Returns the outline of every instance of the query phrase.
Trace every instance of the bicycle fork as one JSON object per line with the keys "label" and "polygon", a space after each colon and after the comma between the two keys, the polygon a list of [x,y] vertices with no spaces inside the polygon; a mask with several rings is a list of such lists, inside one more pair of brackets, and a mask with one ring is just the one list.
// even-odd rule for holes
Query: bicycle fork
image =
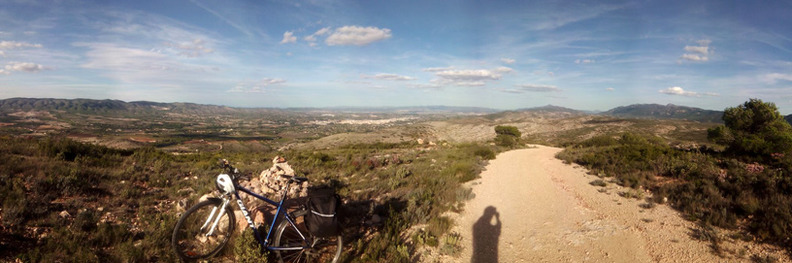
{"label": "bicycle fork", "polygon": [[[211,227],[205,235],[207,237],[212,235],[216,228],[229,202],[229,199],[224,198],[221,206],[214,207],[206,221],[200,229],[202,231],[206,230],[206,228],[211,222]],[[232,221],[228,223],[233,223]],[[215,219],[215,215],[217,216]]]}

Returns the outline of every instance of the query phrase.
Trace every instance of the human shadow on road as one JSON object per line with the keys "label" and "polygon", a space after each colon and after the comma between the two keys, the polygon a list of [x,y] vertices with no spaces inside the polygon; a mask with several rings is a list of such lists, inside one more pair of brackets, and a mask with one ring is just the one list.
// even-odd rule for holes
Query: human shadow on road
{"label": "human shadow on road", "polygon": [[473,253],[471,263],[475,263],[498,262],[498,243],[502,225],[496,208],[492,206],[488,206],[484,211],[484,213],[476,222],[472,227],[473,239]]}

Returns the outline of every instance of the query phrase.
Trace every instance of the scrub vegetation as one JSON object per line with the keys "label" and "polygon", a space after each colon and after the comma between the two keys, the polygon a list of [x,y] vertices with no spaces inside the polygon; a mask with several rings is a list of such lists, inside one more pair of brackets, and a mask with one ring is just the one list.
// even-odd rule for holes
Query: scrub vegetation
{"label": "scrub vegetation", "polygon": [[[435,241],[426,245],[437,246],[437,240],[445,240],[452,223],[443,213],[450,210],[460,209],[471,193],[461,184],[477,177],[487,160],[492,159],[500,147],[478,144],[448,144],[429,146],[412,143],[388,143],[359,144],[324,150],[288,150],[280,152],[221,152],[175,155],[150,147],[127,150],[120,150],[78,142],[68,139],[47,139],[1,137],[0,142],[0,158],[7,161],[0,163],[0,198],[2,202],[2,241],[9,246],[3,250],[3,258],[19,258],[25,262],[51,262],[60,260],[82,262],[157,261],[176,261],[169,245],[170,232],[184,206],[178,208],[178,201],[183,200],[189,205],[202,195],[214,191],[212,181],[220,170],[214,167],[218,158],[229,158],[242,170],[254,174],[269,166],[267,160],[277,154],[290,157],[289,161],[298,174],[308,176],[312,184],[325,184],[335,186],[345,201],[344,233],[347,244],[344,255],[349,260],[377,261],[385,258],[400,261],[410,261],[417,244],[400,234],[414,225],[427,225],[425,237]],[[237,241],[247,244],[225,251],[227,257],[239,256],[249,260],[256,250],[249,247],[251,240],[242,238]]]}
{"label": "scrub vegetation", "polygon": [[[620,185],[637,189],[648,189],[653,195],[654,201],[668,200],[672,206],[682,211],[687,218],[701,223],[703,233],[712,226],[738,230],[746,233],[739,238],[757,240],[776,244],[788,248],[792,247],[789,237],[792,233],[792,152],[792,128],[778,112],[774,104],[753,99],[741,105],[727,109],[723,115],[724,124],[708,130],[708,138],[721,147],[704,146],[696,148],[671,147],[666,140],[650,135],[627,133],[617,136],[599,136],[574,144],[558,155],[561,159],[583,165],[602,178],[611,177]],[[718,251],[717,240],[712,246]]]}

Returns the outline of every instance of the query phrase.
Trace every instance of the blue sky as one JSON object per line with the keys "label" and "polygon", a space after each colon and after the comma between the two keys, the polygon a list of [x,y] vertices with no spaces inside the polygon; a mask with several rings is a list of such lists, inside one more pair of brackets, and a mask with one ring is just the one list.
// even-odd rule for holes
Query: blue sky
{"label": "blue sky", "polygon": [[635,103],[669,103],[720,110],[756,98],[776,103],[783,114],[792,114],[792,25],[792,1],[579,1],[206,1],[36,1],[0,0],[0,98],[25,97],[115,99],[127,101],[189,102],[248,107],[416,106],[429,105],[471,106],[511,109],[551,104],[584,110],[603,110]]}

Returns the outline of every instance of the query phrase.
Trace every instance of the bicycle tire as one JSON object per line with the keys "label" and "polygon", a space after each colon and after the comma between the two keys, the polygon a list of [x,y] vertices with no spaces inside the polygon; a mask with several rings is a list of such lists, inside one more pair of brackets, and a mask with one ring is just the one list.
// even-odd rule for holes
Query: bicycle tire
{"label": "bicycle tire", "polygon": [[178,257],[184,261],[191,261],[210,258],[222,250],[227,243],[234,230],[235,221],[234,214],[230,206],[226,207],[225,211],[217,211],[215,214],[219,213],[220,219],[217,224],[216,228],[211,236],[205,236],[213,223],[209,223],[209,226],[202,230],[202,226],[208,221],[215,221],[206,219],[210,216],[213,209],[222,206],[223,200],[216,198],[210,198],[210,199],[199,203],[187,210],[181,217],[174,228],[172,236],[171,244]]}
{"label": "bicycle tire", "polygon": [[[313,262],[338,262],[343,248],[342,236],[340,234],[329,238],[316,238],[311,235],[304,223],[304,216],[295,217],[295,223],[303,235],[306,235],[306,240],[312,244],[308,246],[299,235],[295,229],[286,219],[282,220],[276,229],[274,240],[274,247],[287,247],[302,246],[307,248],[295,251],[275,251],[278,262],[282,263]],[[307,213],[298,211],[293,214],[305,214]]]}

